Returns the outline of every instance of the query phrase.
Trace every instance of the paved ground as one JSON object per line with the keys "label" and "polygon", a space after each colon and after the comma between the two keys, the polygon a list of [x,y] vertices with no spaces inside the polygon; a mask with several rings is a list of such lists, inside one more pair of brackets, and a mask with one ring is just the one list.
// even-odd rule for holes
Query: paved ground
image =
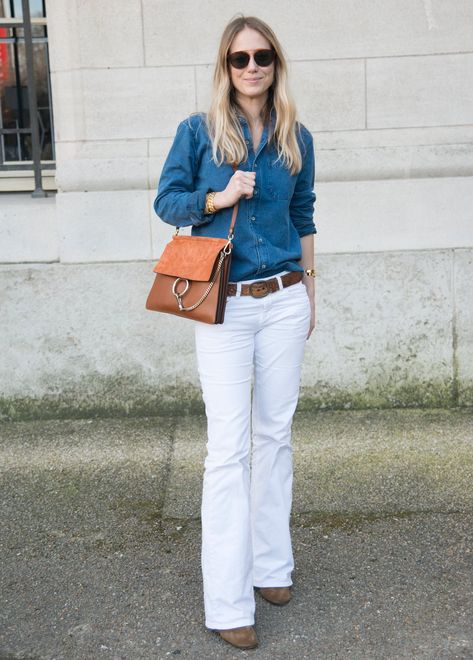
{"label": "paved ground", "polygon": [[296,565],[293,602],[279,609],[257,597],[257,628],[261,647],[252,651],[238,651],[204,628],[200,563],[200,488],[206,429],[202,418],[159,418],[17,423],[0,425],[1,565],[0,660],[10,658],[86,660],[100,658],[126,659],[203,658],[310,659],[473,658],[473,411],[399,411],[329,412],[298,416],[294,427],[295,469],[293,535]]}

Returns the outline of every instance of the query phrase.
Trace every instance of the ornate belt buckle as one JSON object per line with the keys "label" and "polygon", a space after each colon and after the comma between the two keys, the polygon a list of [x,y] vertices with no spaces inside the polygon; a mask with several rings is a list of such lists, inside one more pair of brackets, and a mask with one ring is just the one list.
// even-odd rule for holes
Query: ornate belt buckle
{"label": "ornate belt buckle", "polygon": [[249,292],[252,297],[257,298],[262,298],[268,295],[270,291],[268,286],[265,281],[259,282],[255,281],[249,285]]}

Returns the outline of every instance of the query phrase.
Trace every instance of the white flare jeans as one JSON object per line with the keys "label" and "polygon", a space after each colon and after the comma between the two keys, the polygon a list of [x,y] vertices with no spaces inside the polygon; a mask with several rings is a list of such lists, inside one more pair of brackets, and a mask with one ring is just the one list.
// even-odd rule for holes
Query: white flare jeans
{"label": "white flare jeans", "polygon": [[294,565],[289,524],[292,501],[293,466],[291,436],[292,421],[299,395],[301,368],[310,321],[310,302],[304,285],[300,282],[259,299],[247,296],[228,297],[224,323],[218,326],[195,322],[196,355],[207,419],[207,454],[205,459],[201,510],[202,530],[201,559],[204,591],[205,625],[214,630],[253,625],[255,621],[255,597],[253,587],[291,586]]}

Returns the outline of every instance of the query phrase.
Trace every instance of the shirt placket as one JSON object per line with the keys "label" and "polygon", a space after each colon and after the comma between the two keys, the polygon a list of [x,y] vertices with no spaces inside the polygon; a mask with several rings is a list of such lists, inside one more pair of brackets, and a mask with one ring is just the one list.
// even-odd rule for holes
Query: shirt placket
{"label": "shirt placket", "polygon": [[252,141],[248,124],[244,120],[243,127],[246,143],[248,147],[248,171],[256,171],[256,176],[255,187],[253,197],[249,200],[248,206],[250,229],[255,241],[255,264],[258,274],[262,273],[266,270],[269,258],[266,240],[261,231],[264,223],[260,221],[258,210],[258,204],[261,191],[261,176],[259,173],[259,169],[262,164],[262,152],[267,142],[268,133],[265,125],[256,153],[250,148]]}

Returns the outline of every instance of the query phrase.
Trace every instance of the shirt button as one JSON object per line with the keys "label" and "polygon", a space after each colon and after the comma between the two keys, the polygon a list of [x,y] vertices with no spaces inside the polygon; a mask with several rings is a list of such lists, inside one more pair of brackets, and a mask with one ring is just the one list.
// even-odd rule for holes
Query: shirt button
{"label": "shirt button", "polygon": [[255,221],[256,219],[256,217],[255,216],[251,216],[251,221]]}
{"label": "shirt button", "polygon": [[254,195],[257,196],[258,195],[258,191],[256,188],[254,191]]}
{"label": "shirt button", "polygon": [[263,241],[262,237],[261,239],[260,237],[258,240],[259,243],[262,243]]}
{"label": "shirt button", "polygon": [[249,140],[247,139],[246,138],[245,142],[248,146],[249,144]]}
{"label": "shirt button", "polygon": [[262,269],[265,269],[266,268],[266,264],[262,264]]}

